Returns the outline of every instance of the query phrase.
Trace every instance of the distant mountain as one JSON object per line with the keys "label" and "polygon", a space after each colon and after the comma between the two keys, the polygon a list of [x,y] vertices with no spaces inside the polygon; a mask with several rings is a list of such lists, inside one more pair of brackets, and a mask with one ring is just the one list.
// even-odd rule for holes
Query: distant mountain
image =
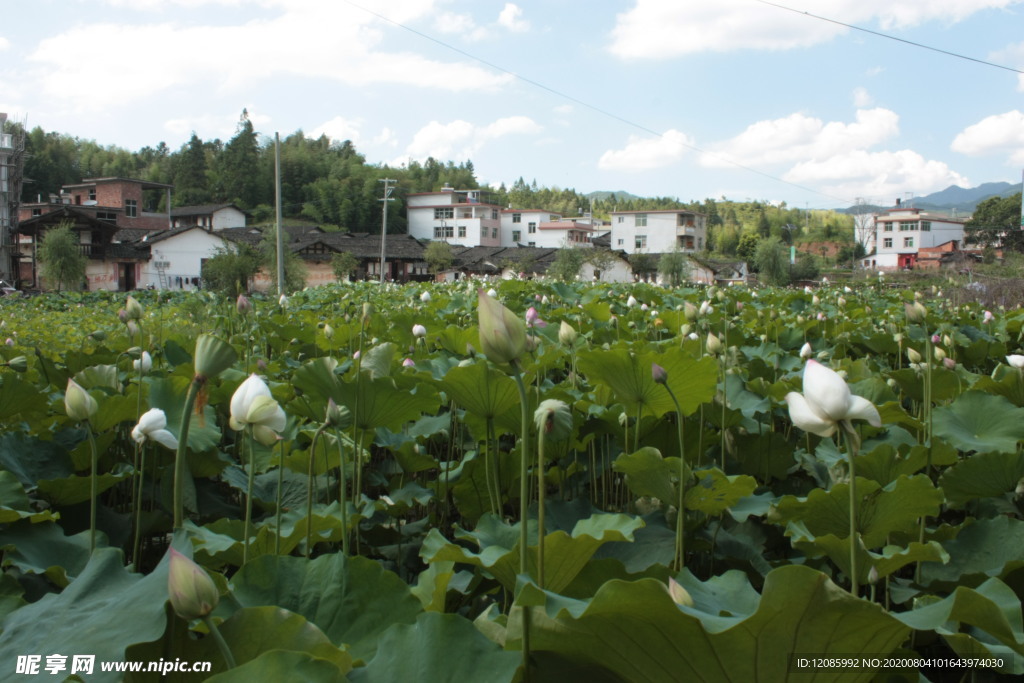
{"label": "distant mountain", "polygon": [[634,200],[643,199],[643,198],[625,191],[595,191],[586,194],[585,196],[590,199],[602,201],[606,200],[613,195],[619,200]]}
{"label": "distant mountain", "polygon": [[[960,215],[967,215],[973,213],[979,203],[986,199],[995,196],[1006,197],[1021,191],[1021,183],[1015,184],[1005,182],[988,182],[973,188],[965,188],[954,185],[935,193],[901,200],[903,205],[921,209]],[[893,208],[895,204],[885,207],[879,207],[871,205],[865,206],[860,209],[866,212],[878,212]],[[840,211],[851,214],[859,212],[855,206]]]}

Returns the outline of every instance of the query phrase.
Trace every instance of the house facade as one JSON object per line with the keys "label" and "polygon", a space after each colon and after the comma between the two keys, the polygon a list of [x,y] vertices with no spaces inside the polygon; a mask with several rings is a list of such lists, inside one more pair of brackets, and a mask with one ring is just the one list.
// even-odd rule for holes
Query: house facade
{"label": "house facade", "polygon": [[41,196],[37,202],[20,204],[19,219],[24,220],[58,210],[64,206],[73,206],[92,215],[96,218],[126,229],[163,230],[172,226],[169,213],[157,211],[157,207],[164,198],[164,206],[170,206],[172,185],[117,177],[86,178],[80,183],[63,186],[59,195],[50,195],[45,202]]}
{"label": "house facade", "polygon": [[181,228],[195,226],[206,228],[215,231],[246,226],[249,214],[233,204],[222,204],[176,207],[170,211],[171,228]]}
{"label": "house facade", "polygon": [[918,260],[918,249],[931,248],[952,241],[962,244],[964,233],[964,221],[936,214],[930,214],[920,209],[897,206],[875,217],[874,233],[869,242],[869,254],[873,248],[875,252],[861,261],[865,267],[883,270],[913,268]]}
{"label": "house facade", "polygon": [[490,201],[490,194],[483,190],[456,190],[447,186],[436,192],[414,193],[407,196],[408,234],[417,239],[442,241],[465,246],[501,246],[503,241],[501,214],[502,207]]}
{"label": "house facade", "polygon": [[707,239],[707,220],[705,214],[684,210],[650,210],[648,211],[631,211],[611,212],[611,248],[632,253],[658,254],[679,251],[690,253],[704,251]]}

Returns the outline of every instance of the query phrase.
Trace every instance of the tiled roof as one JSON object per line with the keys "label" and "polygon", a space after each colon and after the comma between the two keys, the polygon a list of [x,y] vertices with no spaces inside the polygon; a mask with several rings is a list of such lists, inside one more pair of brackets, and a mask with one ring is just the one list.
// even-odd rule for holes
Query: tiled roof
{"label": "tiled roof", "polygon": [[228,208],[233,208],[247,215],[251,215],[230,202],[229,203],[214,204],[191,206],[184,206],[173,208],[169,214],[173,217],[182,217],[193,216],[210,215],[221,209]]}

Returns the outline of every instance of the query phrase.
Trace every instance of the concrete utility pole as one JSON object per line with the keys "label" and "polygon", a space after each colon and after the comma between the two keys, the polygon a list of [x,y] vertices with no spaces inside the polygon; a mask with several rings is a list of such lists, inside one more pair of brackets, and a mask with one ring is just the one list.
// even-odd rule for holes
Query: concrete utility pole
{"label": "concrete utility pole", "polygon": [[280,147],[279,134],[275,131],[275,189],[276,223],[276,246],[277,258],[276,262],[277,284],[277,293],[279,296],[284,294],[284,245],[282,225],[281,186],[280,157]]}
{"label": "concrete utility pole", "polygon": [[382,285],[385,280],[386,250],[387,218],[387,211],[388,203],[395,200],[391,196],[394,189],[390,184],[397,180],[384,178],[378,181],[384,183],[384,196],[379,201],[383,201],[383,214],[381,238],[380,271],[380,276],[379,280]]}

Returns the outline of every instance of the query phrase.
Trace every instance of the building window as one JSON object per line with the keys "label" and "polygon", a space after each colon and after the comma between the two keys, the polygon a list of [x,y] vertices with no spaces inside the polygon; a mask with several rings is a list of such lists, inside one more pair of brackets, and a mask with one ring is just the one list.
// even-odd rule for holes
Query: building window
{"label": "building window", "polygon": [[921,231],[930,232],[931,228],[931,224],[930,221],[922,221],[920,225],[920,227]]}
{"label": "building window", "polygon": [[635,240],[635,248],[638,249],[646,248],[647,244],[647,235],[636,235]]}
{"label": "building window", "polygon": [[499,220],[499,215],[497,210],[496,209],[492,209],[492,211],[491,218],[495,220]]}
{"label": "building window", "polygon": [[453,226],[444,225],[440,226],[436,226],[434,229],[434,239],[442,239],[451,238],[453,235]]}
{"label": "building window", "polygon": [[484,239],[488,238],[487,237],[488,231],[487,233],[487,228],[483,227],[481,227],[480,232],[480,237]]}
{"label": "building window", "polygon": [[96,217],[99,220],[115,223],[117,218],[116,214],[112,212],[97,212]]}
{"label": "building window", "polygon": [[559,222],[560,220],[560,216],[556,215],[549,215],[549,221],[552,222]]}
{"label": "building window", "polygon": [[454,218],[454,209],[450,207],[445,208],[434,208],[434,220],[445,219],[450,219]]}
{"label": "building window", "polygon": [[513,213],[512,216],[512,222],[515,223],[521,223],[522,215],[519,213]]}
{"label": "building window", "polygon": [[905,237],[903,241],[903,246],[906,248],[913,248],[914,246],[914,238],[912,237]]}
{"label": "building window", "polygon": [[125,217],[137,217],[137,201],[133,199],[125,199]]}
{"label": "building window", "polygon": [[513,230],[512,233],[512,241],[516,243],[518,243],[521,239],[521,230]]}
{"label": "building window", "polygon": [[617,218],[617,222],[620,223],[624,223],[624,216],[618,216]]}
{"label": "building window", "polygon": [[688,214],[677,214],[677,226],[684,227],[693,227],[694,223],[693,216]]}
{"label": "building window", "polygon": [[95,188],[91,188],[88,192],[88,200],[91,201],[96,201],[96,190]]}
{"label": "building window", "polygon": [[647,216],[646,212],[641,214],[637,214],[635,218],[635,227],[647,227]]}
{"label": "building window", "polygon": [[917,223],[913,222],[901,221],[899,227],[900,231],[912,231],[917,229]]}
{"label": "building window", "polygon": [[32,210],[32,216],[38,216],[42,215],[42,209],[40,208],[35,208],[33,209]]}
{"label": "building window", "polygon": [[464,225],[458,227],[458,236],[461,238],[465,238],[467,233],[466,226]]}
{"label": "building window", "polygon": [[620,238],[618,239],[617,240],[617,246],[623,246],[624,244],[624,239]]}
{"label": "building window", "polygon": [[893,230],[893,227],[891,222],[887,222],[883,224],[883,230],[888,232]]}
{"label": "building window", "polygon": [[497,228],[492,228],[491,231],[491,237],[493,238],[497,238],[498,236],[498,232]]}
{"label": "building window", "polygon": [[893,239],[891,238],[885,238],[883,241],[883,248],[892,248],[893,244]]}
{"label": "building window", "polygon": [[536,246],[536,242],[531,242],[533,241],[527,243],[529,247],[534,247]]}
{"label": "building window", "polygon": [[537,224],[535,222],[532,222],[528,223],[528,233],[532,234],[536,233],[536,228]]}

